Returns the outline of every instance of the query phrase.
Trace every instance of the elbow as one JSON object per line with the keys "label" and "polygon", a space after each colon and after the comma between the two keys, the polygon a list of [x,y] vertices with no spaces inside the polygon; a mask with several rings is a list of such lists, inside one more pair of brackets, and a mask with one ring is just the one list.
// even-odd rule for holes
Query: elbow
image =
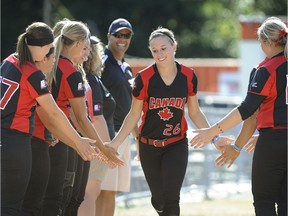
{"label": "elbow", "polygon": [[239,105],[238,110],[241,116],[241,118],[243,121],[247,119],[251,116],[256,112],[257,108],[251,107],[240,106]]}

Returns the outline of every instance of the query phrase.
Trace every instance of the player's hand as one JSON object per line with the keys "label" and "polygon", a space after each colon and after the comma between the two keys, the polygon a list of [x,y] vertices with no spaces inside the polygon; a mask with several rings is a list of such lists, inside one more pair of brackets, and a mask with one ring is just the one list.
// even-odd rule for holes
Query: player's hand
{"label": "player's hand", "polygon": [[96,158],[96,152],[93,145],[96,141],[85,137],[81,137],[79,142],[77,142],[75,143],[76,149],[75,149],[82,158],[82,159],[86,161],[90,161]]}
{"label": "player's hand", "polygon": [[97,153],[97,159],[107,164],[109,168],[115,168],[116,166],[120,166],[124,165],[124,162],[118,158],[119,155],[117,151],[113,148],[106,144],[105,144],[103,149]]}
{"label": "player's hand", "polygon": [[237,158],[239,156],[240,152],[236,151],[232,145],[225,145],[227,146],[223,146],[223,150],[224,150],[222,154],[221,155],[217,157],[215,161],[217,166],[221,167],[227,164],[227,168],[230,168],[231,166]]}
{"label": "player's hand", "polygon": [[195,148],[202,148],[206,146],[207,144],[211,142],[211,141],[214,137],[215,136],[211,133],[210,128],[201,128],[203,129],[193,130],[192,137],[193,137],[190,142],[190,145]]}
{"label": "player's hand", "polygon": [[232,138],[227,136],[220,136],[217,142],[215,143],[214,144],[217,150],[221,153],[223,153],[223,150],[224,152],[226,146],[232,144],[230,143],[234,143],[235,139],[236,138]]}
{"label": "player's hand", "polygon": [[259,135],[253,135],[248,141],[245,145],[244,147],[243,147],[246,152],[250,153],[254,152],[256,145],[256,144],[258,140]]}

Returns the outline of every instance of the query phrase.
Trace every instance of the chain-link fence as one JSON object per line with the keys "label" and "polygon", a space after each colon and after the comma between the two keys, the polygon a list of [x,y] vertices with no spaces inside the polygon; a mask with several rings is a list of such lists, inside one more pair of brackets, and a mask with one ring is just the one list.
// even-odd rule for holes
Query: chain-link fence
{"label": "chain-link fence", "polygon": [[[197,149],[189,148],[189,152],[188,165],[181,193],[186,193],[186,199],[198,200],[203,199],[207,200],[227,197],[232,194],[239,193],[250,190],[250,180],[251,172],[252,154],[249,154],[243,151],[234,163],[229,169],[225,167],[220,168],[215,165],[214,161],[220,154],[213,145],[208,144],[204,149]],[[150,196],[150,192],[146,181],[139,161],[131,160],[131,188],[129,193],[118,194],[117,199],[117,203],[122,202],[127,208],[134,202],[146,198]],[[208,98],[204,96],[198,100],[201,108],[211,125],[213,124],[230,112],[234,108],[242,101],[237,97],[222,97],[217,99],[217,97]],[[241,128],[241,125],[238,126],[223,133],[225,135],[236,137]],[[191,129],[195,128],[195,127],[188,117],[189,130],[187,134],[189,140],[191,140]],[[136,154],[135,145],[132,145],[132,159]]]}

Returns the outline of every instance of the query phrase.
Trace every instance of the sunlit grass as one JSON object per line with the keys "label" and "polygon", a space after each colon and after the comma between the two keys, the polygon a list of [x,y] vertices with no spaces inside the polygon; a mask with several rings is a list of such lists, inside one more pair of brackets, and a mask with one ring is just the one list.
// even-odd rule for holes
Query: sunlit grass
{"label": "sunlit grass", "polygon": [[[181,202],[181,216],[254,216],[254,210],[252,202],[252,198],[248,193],[248,195],[236,197],[232,197],[228,199],[224,199],[205,201],[186,203]],[[116,210],[116,216],[157,216],[156,212],[155,212],[150,203],[146,202],[145,204],[140,204],[136,206],[132,206],[128,209],[118,206]]]}

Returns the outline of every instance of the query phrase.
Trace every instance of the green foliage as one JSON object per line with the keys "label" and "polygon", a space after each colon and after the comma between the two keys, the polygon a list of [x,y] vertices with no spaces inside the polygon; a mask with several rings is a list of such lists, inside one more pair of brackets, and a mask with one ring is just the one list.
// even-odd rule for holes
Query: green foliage
{"label": "green foliage", "polygon": [[[106,36],[109,25],[115,18],[122,17],[128,19],[132,24],[135,32],[128,53],[129,55],[137,57],[151,57],[148,47],[148,38],[152,30],[160,26],[166,27],[174,31],[178,44],[177,57],[189,58],[194,57],[203,58],[237,57],[238,53],[238,43],[241,31],[239,20],[239,15],[286,16],[287,3],[286,0],[243,0],[239,1],[231,0],[150,0],[77,0],[73,1],[69,0],[50,0],[51,7],[50,18],[46,22],[52,26],[59,20],[65,17],[86,22],[89,26],[91,33],[97,36],[105,43],[107,42]],[[28,25],[34,21],[43,21],[43,2],[48,0],[17,0],[9,1],[7,0],[2,2],[2,45],[1,49],[2,59],[14,51],[18,35],[23,32]]]}

